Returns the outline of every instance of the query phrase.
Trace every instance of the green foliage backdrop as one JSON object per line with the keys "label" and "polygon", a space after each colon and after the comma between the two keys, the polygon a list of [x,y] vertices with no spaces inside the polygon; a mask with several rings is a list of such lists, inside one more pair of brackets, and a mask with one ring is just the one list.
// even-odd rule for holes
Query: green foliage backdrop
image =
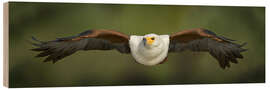
{"label": "green foliage backdrop", "polygon": [[[74,86],[97,85],[127,85],[170,84],[198,84],[221,83],[261,83],[265,82],[265,7],[236,7],[214,6],[193,6],[171,5],[125,5],[113,4],[59,3],[45,3],[9,2],[9,37],[10,41],[9,54],[9,73],[10,87],[27,87],[50,86]],[[244,59],[240,60],[238,64],[232,64],[231,68],[223,70],[219,66],[217,61],[207,53],[196,53],[187,51],[180,53],[170,53],[166,63],[150,67],[135,63],[133,56],[126,54],[122,54],[114,50],[110,51],[80,51],[54,64],[41,62],[46,58],[37,58],[33,57],[38,53],[28,50],[34,47],[28,41],[34,36],[41,40],[52,40],[56,38],[74,35],[89,29],[113,29],[128,34],[132,34],[143,35],[148,33],[165,34],[169,34],[186,29],[199,28],[199,27],[206,28],[218,34],[234,39],[238,40],[237,43],[247,42],[249,44],[244,47],[249,50],[243,53]]]}

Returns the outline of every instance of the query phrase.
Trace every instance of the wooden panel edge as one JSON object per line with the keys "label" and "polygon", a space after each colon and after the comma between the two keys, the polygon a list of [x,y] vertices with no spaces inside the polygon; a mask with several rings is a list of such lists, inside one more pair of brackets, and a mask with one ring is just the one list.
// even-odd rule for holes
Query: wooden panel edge
{"label": "wooden panel edge", "polygon": [[4,70],[3,75],[3,81],[4,81],[3,83],[5,87],[9,87],[9,59],[8,61],[9,57],[9,45],[8,47],[9,43],[9,20],[8,22],[9,18],[9,7],[8,7],[9,5],[8,4],[10,3],[6,2],[3,5],[3,21],[4,19],[3,24],[3,35],[4,33],[3,37],[4,41],[3,39],[4,43],[3,42],[4,46],[4,53],[2,54],[4,54],[3,58],[4,56],[3,63],[4,64],[3,67],[4,65],[3,70],[4,68],[3,72]]}

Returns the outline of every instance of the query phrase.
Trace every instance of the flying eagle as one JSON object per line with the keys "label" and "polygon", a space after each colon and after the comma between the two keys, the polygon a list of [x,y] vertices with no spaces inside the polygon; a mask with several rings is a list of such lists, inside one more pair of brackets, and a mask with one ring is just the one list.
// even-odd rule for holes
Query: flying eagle
{"label": "flying eagle", "polygon": [[81,50],[85,51],[90,50],[111,50],[115,49],[121,53],[126,54],[132,54],[136,61],[137,62],[144,65],[151,66],[163,63],[167,60],[168,54],[170,52],[181,52],[187,50],[198,52],[208,52],[218,61],[221,68],[225,69],[226,67],[230,67],[230,62],[234,63],[238,63],[237,59],[239,58],[242,59],[243,57],[240,53],[247,50],[242,48],[246,43],[240,45],[232,42],[236,40],[226,38],[222,36],[219,36],[209,30],[200,28],[195,28],[197,29],[185,30],[169,35],[147,34],[143,36],[131,35],[130,36],[117,31],[109,30],[88,30],[77,35],[68,37],[60,38],[55,39],[57,40],[47,41],[40,41],[33,37],[32,39],[39,43],[32,43],[34,46],[39,47],[30,50],[41,52],[35,57],[44,57],[49,56],[43,62],[48,62],[52,61],[54,63],[64,58],[65,57],[75,53],[77,51]]}

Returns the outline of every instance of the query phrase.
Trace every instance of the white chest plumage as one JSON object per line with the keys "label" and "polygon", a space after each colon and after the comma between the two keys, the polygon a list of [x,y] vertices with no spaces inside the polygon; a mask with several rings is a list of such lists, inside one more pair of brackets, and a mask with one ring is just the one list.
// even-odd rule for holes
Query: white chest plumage
{"label": "white chest plumage", "polygon": [[160,45],[156,47],[152,48],[146,48],[144,45],[143,40],[143,36],[141,36],[131,35],[129,42],[130,47],[132,56],[133,56],[138,63],[150,66],[155,65],[160,63],[167,57],[169,45],[169,35],[160,35],[158,36],[162,39],[158,42],[160,42]]}

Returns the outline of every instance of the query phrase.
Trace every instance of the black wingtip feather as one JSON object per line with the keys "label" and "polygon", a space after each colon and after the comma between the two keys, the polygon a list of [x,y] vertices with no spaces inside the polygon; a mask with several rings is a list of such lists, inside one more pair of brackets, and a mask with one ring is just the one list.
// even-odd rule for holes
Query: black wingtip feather
{"label": "black wingtip feather", "polygon": [[30,43],[33,45],[39,47],[42,45],[40,44],[34,43]]}
{"label": "black wingtip feather", "polygon": [[59,60],[52,60],[52,63],[54,64]]}
{"label": "black wingtip feather", "polygon": [[204,31],[202,32],[215,36],[217,35],[213,32],[207,29],[202,29],[202,28],[200,29]]}
{"label": "black wingtip feather", "polygon": [[47,58],[42,62],[49,62],[51,60]]}
{"label": "black wingtip feather", "polygon": [[[229,42],[223,43],[213,42],[213,40],[210,40],[212,44],[209,44],[213,46],[210,46],[212,50],[210,52],[211,55],[217,59],[219,63],[221,68],[224,69],[228,68],[232,65],[229,64],[231,63],[229,62],[237,64],[238,63],[237,59],[242,59],[244,58],[242,54],[240,53],[248,50],[243,48],[242,47],[248,44],[246,43],[240,44],[240,45],[235,43]],[[216,47],[218,46],[222,46],[222,48],[220,47]]]}
{"label": "black wingtip feather", "polygon": [[240,44],[234,43],[232,42],[237,41],[226,37],[220,36],[209,30],[200,28],[199,31],[203,31],[204,33],[219,39],[221,39],[221,41],[218,41],[214,39],[207,37],[202,38],[198,39],[195,39],[189,42],[185,43],[178,42],[176,41],[170,42],[169,51],[170,52],[181,52],[185,50],[198,51],[206,51],[210,53],[218,62],[220,67],[223,69],[229,68],[231,65],[231,63],[238,63],[237,59],[241,59],[244,58],[242,54],[241,53],[245,51],[247,51],[247,49],[241,48],[247,44],[247,43]]}
{"label": "black wingtip feather", "polygon": [[240,50],[240,52],[244,52],[248,50],[249,49],[244,49]]}
{"label": "black wingtip feather", "polygon": [[47,48],[42,47],[38,48],[31,49],[29,50],[36,51],[44,51],[49,49]]}
{"label": "black wingtip feather", "polygon": [[37,39],[33,36],[30,38],[33,38],[31,39],[40,43],[44,43],[44,42]]}
{"label": "black wingtip feather", "polygon": [[230,41],[228,42],[233,41],[237,41],[232,39],[231,39],[221,36],[215,35],[217,34],[207,29],[203,29],[204,32],[210,35],[212,35],[219,38],[220,39],[227,41]]}
{"label": "black wingtip feather", "polygon": [[232,39],[231,39],[221,36],[215,36],[221,39],[227,41],[231,41],[229,42],[233,41],[237,41]]}
{"label": "black wingtip feather", "polygon": [[79,34],[79,36],[82,36],[90,34],[94,31],[91,30],[87,30]]}
{"label": "black wingtip feather", "polygon": [[233,63],[237,64],[238,62],[235,58],[233,59],[229,60]]}
{"label": "black wingtip feather", "polygon": [[243,46],[247,45],[247,42],[245,42],[241,44],[240,47],[244,47]]}

